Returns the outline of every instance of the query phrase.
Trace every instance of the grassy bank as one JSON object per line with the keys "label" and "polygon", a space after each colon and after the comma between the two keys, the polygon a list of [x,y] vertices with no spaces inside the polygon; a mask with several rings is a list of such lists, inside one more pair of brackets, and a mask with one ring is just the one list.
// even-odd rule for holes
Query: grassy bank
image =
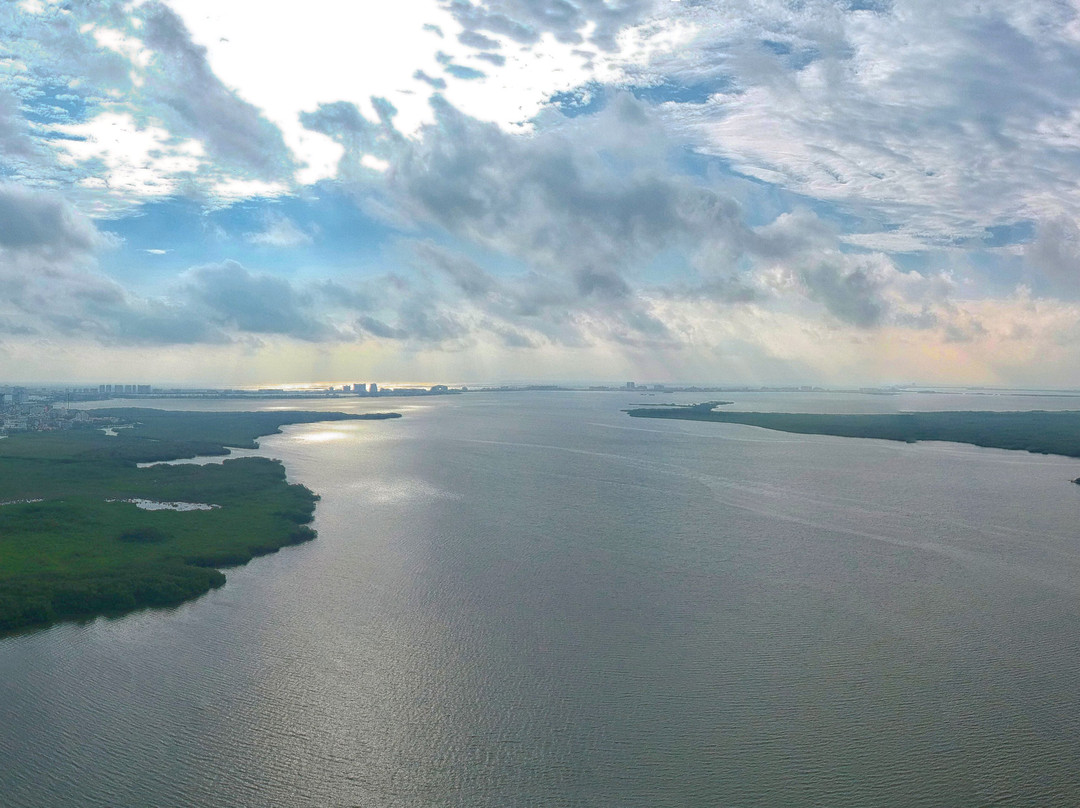
{"label": "grassy bank", "polygon": [[[263,458],[231,459],[221,464],[136,467],[136,463],[227,453],[229,446],[254,448],[256,437],[280,431],[281,425],[362,418],[397,417],[393,414],[354,416],[338,413],[298,412],[262,413],[189,413],[148,410],[95,411],[94,416],[111,416],[134,425],[111,436],[92,428],[53,433],[26,433],[0,440],[0,504],[0,546],[0,633],[61,620],[124,612],[143,607],[177,604],[225,583],[225,575],[216,568],[244,563],[254,557],[315,537],[310,523],[317,497],[304,486],[288,483],[281,463]],[[125,500],[137,499],[215,505],[210,510],[144,510]]]}
{"label": "grassy bank", "polygon": [[908,442],[925,441],[948,441],[990,448],[1020,450],[1038,453],[1080,457],[1080,411],[1063,411],[991,412],[981,411],[904,413],[900,414],[850,415],[716,411],[714,401],[688,407],[642,408],[627,411],[631,417],[661,418],[745,424],[784,432],[879,439]]}

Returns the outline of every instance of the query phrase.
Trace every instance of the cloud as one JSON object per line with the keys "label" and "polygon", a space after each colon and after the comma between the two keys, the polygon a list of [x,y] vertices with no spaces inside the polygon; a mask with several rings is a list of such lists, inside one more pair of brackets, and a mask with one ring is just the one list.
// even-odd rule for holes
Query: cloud
{"label": "cloud", "polygon": [[465,30],[458,35],[458,41],[469,47],[475,48],[479,50],[490,50],[499,49],[501,45],[499,41],[483,35],[474,31]]}
{"label": "cloud", "polygon": [[460,340],[470,335],[470,328],[461,322],[457,315],[446,310],[429,297],[410,297],[393,315],[393,324],[371,315],[361,315],[355,322],[362,333],[381,339],[421,344],[435,344],[451,351]]}
{"label": "cloud", "polygon": [[9,183],[0,183],[0,248],[24,251],[30,250],[43,252],[54,258],[62,258],[89,253],[112,243],[111,239],[98,231],[91,221],[75,210],[57,193],[35,190]]}
{"label": "cloud", "polygon": [[38,200],[22,209],[22,224],[28,225],[15,245],[6,242],[0,250],[0,285],[6,291],[0,299],[0,318],[8,335],[38,334],[48,340],[63,338],[106,345],[184,344],[222,342],[227,336],[209,322],[203,312],[194,310],[183,302],[139,297],[97,270],[94,249],[100,249],[102,241],[86,231],[82,221],[66,237],[58,236],[50,241],[28,237],[46,223],[60,221],[57,231],[63,231],[65,210],[58,215],[57,206]]}
{"label": "cloud", "polygon": [[1032,242],[1025,247],[1024,255],[1031,267],[1039,273],[1041,278],[1054,292],[1071,296],[1080,292],[1080,228],[1074,218],[1062,215],[1041,223]]}
{"label": "cloud", "polygon": [[421,242],[415,246],[414,252],[418,261],[422,266],[435,269],[445,275],[452,283],[455,288],[471,299],[479,299],[489,296],[501,286],[491,275],[473,261],[428,242]]}
{"label": "cloud", "polygon": [[42,333],[84,342],[88,341],[110,346],[224,344],[246,337],[278,336],[306,342],[331,342],[356,339],[356,334],[331,324],[325,298],[318,287],[298,287],[279,277],[251,272],[234,261],[192,268],[157,294],[137,294],[99,272],[92,261],[36,251],[0,253],[0,282],[6,291],[0,302],[0,319],[8,334]]}
{"label": "cloud", "polygon": [[705,301],[724,304],[744,304],[764,301],[767,297],[764,291],[743,278],[729,275],[694,285],[682,283],[661,287],[652,291],[660,297],[675,301],[701,302]]}
{"label": "cloud", "polygon": [[[422,241],[413,248],[418,268],[437,272],[432,296],[459,302],[475,314],[468,322],[491,324],[492,334],[509,329],[533,343],[574,345],[611,341],[623,344],[677,344],[681,340],[655,312],[656,301],[735,306],[773,301],[811,314],[817,305],[837,321],[865,330],[892,324],[916,327],[918,310],[947,300],[952,288],[918,272],[901,272],[883,253],[844,253],[837,229],[803,207],[783,214],[763,226],[749,227],[740,203],[672,168],[670,140],[646,106],[624,93],[598,114],[584,118],[553,118],[531,135],[515,135],[464,115],[437,96],[432,101],[437,121],[414,140],[395,136],[389,114],[372,123],[350,105],[321,106],[309,120],[346,147],[344,177],[363,154],[377,151],[389,161],[386,183],[374,190],[364,181],[355,190],[365,200],[375,192],[393,220],[417,228],[437,227],[459,244],[484,250],[497,265],[509,262],[519,269],[494,273],[456,249]],[[644,283],[645,269],[664,257],[683,256],[685,265],[656,284]],[[403,338],[414,330],[381,318],[364,326],[370,334]],[[424,332],[422,338],[445,337],[448,332]]]}
{"label": "cloud", "polygon": [[[341,180],[368,207],[374,202],[405,233],[440,233],[439,243],[407,236],[402,244],[414,271],[406,279],[388,276],[348,285],[329,279],[301,284],[230,261],[197,267],[151,294],[136,295],[93,273],[68,272],[48,323],[58,332],[113,343],[216,342],[272,336],[317,343],[375,339],[452,351],[492,342],[516,350],[610,345],[627,350],[682,350],[702,339],[692,312],[774,304],[804,317],[824,308],[836,322],[862,329],[898,325],[915,328],[918,312],[939,300],[919,273],[902,273],[883,255],[844,255],[835,229],[804,207],[752,228],[737,200],[678,168],[679,153],[653,110],[627,94],[614,96],[599,114],[577,118],[552,115],[529,134],[512,134],[461,113],[437,95],[432,102],[436,121],[415,138],[404,137],[394,126],[395,107],[375,98],[373,120],[346,103],[323,105],[304,121],[343,144]],[[262,229],[244,235],[249,245],[286,247],[310,244],[312,232],[269,207]],[[22,297],[24,315],[44,299],[41,288],[30,287]],[[43,204],[34,215],[43,232],[56,231]],[[949,317],[929,308],[938,329],[955,325]],[[371,157],[386,162],[385,174],[365,167]],[[99,251],[103,242],[84,239],[83,252]]]}
{"label": "cloud", "polygon": [[50,315],[51,324],[63,333],[84,339],[88,337],[109,345],[174,345],[219,344],[228,342],[230,338],[226,333],[207,320],[201,313],[183,305],[155,299],[146,300],[124,295],[113,300],[97,302],[88,301],[76,318],[66,313]]}
{"label": "cloud", "polygon": [[301,113],[301,121],[307,129],[327,136],[340,143],[344,150],[337,172],[339,179],[348,182],[372,179],[372,170],[364,165],[363,159],[365,155],[387,160],[404,148],[405,138],[394,128],[393,121],[396,110],[386,99],[377,98],[372,100],[378,121],[369,121],[354,104],[343,102],[320,104],[314,112]]}
{"label": "cloud", "polygon": [[238,263],[232,260],[194,268],[185,272],[180,289],[181,297],[196,305],[209,321],[224,329],[231,329],[252,334],[284,335],[307,341],[335,339],[340,333],[315,311],[311,293],[295,289],[288,281],[273,275],[252,273]]}
{"label": "cloud", "polygon": [[823,261],[799,271],[798,278],[805,286],[811,299],[822,303],[829,312],[840,320],[862,328],[870,328],[881,324],[888,311],[888,307],[882,296],[883,282],[880,276],[867,266],[847,266],[833,261]]}
{"label": "cloud", "polygon": [[[700,237],[718,238],[741,229],[737,203],[668,170],[665,141],[637,102],[624,96],[601,115],[587,121],[565,122],[528,138],[509,134],[495,126],[467,117],[437,97],[433,101],[437,121],[419,140],[407,142],[391,156],[390,192],[402,211],[415,219],[438,224],[454,234],[530,263],[587,277],[598,277],[617,268],[638,265],[666,247],[696,243]],[[625,161],[627,170],[606,163],[605,154],[615,162]]]}
{"label": "cloud", "polygon": [[3,164],[11,166],[34,157],[35,149],[27,123],[20,113],[18,98],[12,93],[0,87],[0,160]]}
{"label": "cloud", "polygon": [[142,9],[142,41],[154,52],[149,68],[148,95],[162,107],[167,108],[166,117],[186,133],[198,138],[218,161],[244,168],[260,179],[289,180],[297,166],[278,129],[265,118],[257,108],[242,99],[215,75],[208,62],[205,48],[195,44],[180,17],[161,2],[149,2]]}
{"label": "cloud", "polygon": [[183,192],[226,197],[246,184],[246,190],[289,187],[298,165],[277,127],[213,73],[204,48],[194,43],[181,18],[161,1],[133,5],[126,0],[104,0],[88,4],[46,4],[35,14],[12,2],[0,14],[7,56],[0,70],[0,166],[7,177],[32,186],[65,187],[75,205],[94,210],[127,211],[144,198]]}
{"label": "cloud", "polygon": [[282,248],[290,248],[312,244],[313,240],[312,236],[303,230],[293,221],[287,217],[277,214],[271,214],[266,217],[265,227],[262,231],[245,233],[244,238],[250,243],[255,245]]}
{"label": "cloud", "polygon": [[485,78],[486,74],[482,71],[466,66],[449,63],[444,66],[444,71],[448,74],[457,78],[465,80],[473,80]]}
{"label": "cloud", "polygon": [[[1015,376],[1022,353],[1076,337],[1065,325],[1080,288],[1080,193],[1074,179],[1080,169],[1080,18],[1069,4],[909,0],[877,4],[743,0],[726,3],[579,0],[448,0],[423,18],[448,24],[444,39],[416,32],[424,52],[397,65],[387,94],[402,86],[415,95],[306,105],[298,135],[269,96],[247,95],[232,56],[175,4],[47,4],[34,16],[9,3],[0,13],[9,57],[0,68],[0,222],[0,329],[5,337],[56,334],[120,345],[298,341],[321,345],[371,339],[407,351],[593,351],[735,369],[741,362],[806,369],[869,367],[873,346],[898,367],[919,367],[892,350],[977,358],[983,369],[995,368],[991,347],[1005,351]],[[277,125],[290,140],[325,144],[325,189],[347,189],[383,254],[349,263],[333,233],[338,226],[258,198],[235,239],[215,243],[212,262],[168,280],[157,234],[118,250],[123,268],[104,258],[113,238],[78,210],[111,217],[152,196],[184,195],[212,208],[227,198],[284,193],[300,167]],[[289,269],[287,249],[312,245],[329,266],[285,277],[264,270],[260,256]],[[492,92],[514,93],[511,107],[489,101]],[[548,97],[550,108],[531,118],[537,99]],[[148,272],[136,272],[140,249]]]}
{"label": "cloud", "polygon": [[693,31],[676,49],[655,49],[645,66],[627,64],[625,80],[684,88],[708,81],[719,85],[702,103],[664,103],[666,120],[697,149],[724,158],[735,170],[780,188],[845,207],[871,229],[907,249],[947,249],[962,241],[983,239],[989,229],[1045,218],[1080,203],[1080,191],[1062,179],[1080,171],[1079,127],[1080,90],[1073,78],[1080,64],[1077,13],[1069,4],[951,3],[911,0],[868,8],[820,2],[799,5],[767,0],[721,7],[684,4],[658,26],[671,31]]}
{"label": "cloud", "polygon": [[430,76],[422,70],[417,69],[412,78],[425,82],[433,88],[439,90],[445,90],[447,85],[445,79]]}
{"label": "cloud", "polygon": [[653,14],[658,5],[650,0],[625,0],[617,4],[596,0],[578,0],[577,4],[562,0],[488,0],[474,3],[467,0],[451,0],[445,4],[468,34],[490,33],[505,36],[521,44],[530,45],[538,42],[544,34],[551,34],[557,41],[567,44],[581,44],[588,35],[588,41],[604,50],[613,51],[617,49],[617,36],[623,28],[644,22]]}

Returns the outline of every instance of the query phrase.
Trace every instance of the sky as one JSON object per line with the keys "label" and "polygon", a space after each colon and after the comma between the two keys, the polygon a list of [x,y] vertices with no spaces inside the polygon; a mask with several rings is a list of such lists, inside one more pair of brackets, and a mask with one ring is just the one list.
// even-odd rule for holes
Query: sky
{"label": "sky", "polygon": [[577,380],[743,384],[1080,386],[1080,10],[1075,2],[977,0],[307,0],[303,3],[234,0],[0,1],[0,380],[12,382],[274,384],[323,380],[463,382]]}

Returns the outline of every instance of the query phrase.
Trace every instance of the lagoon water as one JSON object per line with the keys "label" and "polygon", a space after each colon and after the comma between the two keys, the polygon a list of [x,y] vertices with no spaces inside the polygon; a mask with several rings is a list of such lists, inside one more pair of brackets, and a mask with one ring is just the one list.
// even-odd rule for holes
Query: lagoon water
{"label": "lagoon water", "polygon": [[[402,420],[301,425],[262,440],[262,452],[284,460],[291,479],[318,491],[317,540],[229,571],[227,586],[180,608],[65,626],[0,640],[0,804],[7,806],[461,806],[493,808],[524,806],[1015,806],[1080,804],[1080,486],[1080,461],[944,444],[907,444],[776,433],[739,425],[628,419],[623,406],[703,397],[620,393],[514,393],[367,402],[154,402],[162,407],[396,409]],[[1080,398],[731,394],[738,408],[864,412],[903,409],[1080,409]]]}

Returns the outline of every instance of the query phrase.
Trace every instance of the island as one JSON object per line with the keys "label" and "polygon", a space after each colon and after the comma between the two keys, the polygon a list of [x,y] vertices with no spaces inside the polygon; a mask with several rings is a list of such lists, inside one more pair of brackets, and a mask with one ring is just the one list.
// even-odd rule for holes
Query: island
{"label": "island", "polygon": [[741,424],[792,433],[880,439],[912,443],[919,441],[946,441],[999,449],[1020,450],[1035,453],[1080,457],[1080,411],[939,411],[890,414],[831,414],[719,411],[714,408],[720,403],[711,401],[689,406],[633,409],[625,411],[632,417],[677,419]]}
{"label": "island", "polygon": [[163,461],[229,453],[229,447],[257,448],[256,439],[293,423],[400,418],[398,413],[349,414],[336,412],[175,412],[147,409],[94,410],[73,428],[61,431],[12,434],[0,440],[0,634],[67,620],[119,614],[145,607],[173,606],[226,583],[220,568],[243,564],[251,559],[316,537],[310,526],[318,496],[302,485],[288,483],[281,462],[259,457],[234,458],[211,464],[159,464]]}

